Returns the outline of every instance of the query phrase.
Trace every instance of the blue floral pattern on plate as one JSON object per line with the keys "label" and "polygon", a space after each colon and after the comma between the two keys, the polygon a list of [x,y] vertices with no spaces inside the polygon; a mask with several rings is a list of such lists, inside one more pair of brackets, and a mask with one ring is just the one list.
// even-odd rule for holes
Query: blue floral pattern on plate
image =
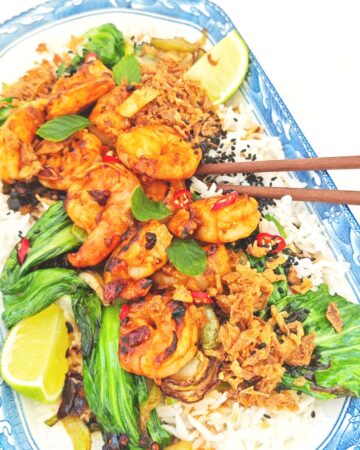
{"label": "blue floral pattern on plate", "polygon": [[[0,53],[8,50],[14,42],[28,33],[58,20],[99,10],[121,10],[156,17],[164,17],[169,20],[193,25],[198,29],[207,28],[211,42],[217,42],[235,26],[221,8],[206,0],[52,0],[41,4],[23,13],[0,25]],[[243,94],[253,105],[260,120],[271,134],[279,137],[288,158],[317,156],[316,155],[255,57],[250,50],[251,65],[242,89]],[[336,252],[351,264],[349,279],[359,302],[360,292],[357,284],[360,280],[360,228],[347,206],[316,204],[310,207],[323,222]],[[5,450],[19,449],[24,450],[39,448],[24,425],[24,415],[17,399],[17,395],[1,380],[0,387],[0,449]],[[319,448],[326,450],[345,450],[349,449],[360,450],[360,401],[356,399],[347,399],[344,404],[337,420],[329,434]],[[301,172],[298,178],[312,188],[336,188],[327,172]]]}

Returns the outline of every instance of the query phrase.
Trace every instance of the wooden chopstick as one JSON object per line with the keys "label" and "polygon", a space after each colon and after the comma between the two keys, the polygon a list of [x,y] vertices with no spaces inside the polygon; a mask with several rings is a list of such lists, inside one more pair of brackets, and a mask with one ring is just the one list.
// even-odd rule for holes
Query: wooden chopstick
{"label": "wooden chopstick", "polygon": [[249,161],[229,163],[201,164],[198,168],[196,172],[197,175],[236,173],[270,172],[289,171],[327,170],[350,169],[356,169],[360,168],[360,156],[345,156],[341,157],[304,158],[294,159],[277,160],[259,161]]}
{"label": "wooden chopstick", "polygon": [[304,201],[326,203],[360,205],[360,191],[338,190],[316,189],[297,188],[279,187],[247,186],[221,184],[217,184],[218,188],[222,188],[224,190],[236,191],[240,193],[247,194],[254,197],[270,199],[279,199],[286,195],[290,195],[294,201]]}

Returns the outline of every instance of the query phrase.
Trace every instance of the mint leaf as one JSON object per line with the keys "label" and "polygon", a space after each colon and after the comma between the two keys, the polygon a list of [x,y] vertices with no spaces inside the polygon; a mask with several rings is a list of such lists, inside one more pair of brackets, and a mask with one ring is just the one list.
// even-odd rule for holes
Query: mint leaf
{"label": "mint leaf", "polygon": [[160,220],[172,214],[172,212],[161,202],[157,202],[149,199],[145,194],[141,186],[138,186],[134,191],[131,200],[131,206],[132,212],[135,218],[140,221],[147,221],[153,219]]}
{"label": "mint leaf", "polygon": [[205,271],[207,259],[206,253],[194,239],[182,239],[174,238],[171,245],[167,250],[168,256],[170,261],[181,273],[192,276],[196,276],[201,274]]}
{"label": "mint leaf", "polygon": [[113,67],[113,71],[114,79],[117,85],[120,85],[125,76],[128,84],[135,83],[139,83],[141,80],[141,75],[140,66],[135,56],[133,55],[126,55]]}
{"label": "mint leaf", "polygon": [[65,116],[61,116],[49,121],[44,124],[37,130],[36,134],[44,139],[51,141],[61,141],[66,139],[76,132],[90,126],[90,121],[87,119],[79,115],[67,115]]}

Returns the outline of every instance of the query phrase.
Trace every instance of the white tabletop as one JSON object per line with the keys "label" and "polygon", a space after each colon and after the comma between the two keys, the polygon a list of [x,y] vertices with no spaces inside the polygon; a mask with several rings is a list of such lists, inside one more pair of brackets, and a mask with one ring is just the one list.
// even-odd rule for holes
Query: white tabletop
{"label": "white tabletop", "polygon": [[[359,4],[357,0],[344,0],[340,3],[336,0],[295,0],[291,2],[287,0],[213,0],[228,14],[260,62],[307,138],[319,156],[360,155],[360,130],[358,109],[360,105],[360,49]],[[339,189],[347,189],[360,190],[360,170],[356,171],[336,171],[331,174]],[[37,0],[17,0],[2,4],[0,12],[0,22],[41,2]],[[360,223],[360,206],[351,208]]]}

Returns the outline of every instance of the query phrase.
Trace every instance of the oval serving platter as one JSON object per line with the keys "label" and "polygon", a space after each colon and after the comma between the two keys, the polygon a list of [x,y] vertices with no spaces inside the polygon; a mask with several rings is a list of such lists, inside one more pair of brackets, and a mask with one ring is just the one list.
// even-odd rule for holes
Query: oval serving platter
{"label": "oval serving platter", "polygon": [[[213,45],[235,27],[229,17],[217,6],[206,0],[51,0],[29,10],[0,25],[0,70],[2,83],[13,81],[38,59],[35,49],[39,42],[47,42],[52,51],[59,50],[65,46],[71,34],[80,34],[93,26],[112,21],[127,35],[146,33],[166,37],[178,34],[190,40],[196,39],[201,29],[207,28],[209,40]],[[49,418],[49,409],[21,397],[0,380],[0,450],[26,450],[35,449],[70,450],[72,445],[64,430],[59,427],[50,430],[43,422]],[[240,91],[252,106],[256,115],[269,134],[280,138],[287,158],[312,157],[316,155],[255,57],[250,50],[250,69]],[[360,228],[347,206],[316,204],[309,206],[322,223],[329,238],[331,249],[336,259],[349,262],[351,266],[347,278],[353,300],[360,302]],[[324,411],[328,419],[320,429],[308,430],[311,435],[312,449],[343,450],[360,448],[360,399],[339,399],[326,402]],[[322,188],[337,189],[327,172],[314,173],[300,172],[297,178],[311,188]],[[5,327],[1,324],[1,342],[5,334]],[[95,448],[101,448],[100,440],[95,440]]]}

